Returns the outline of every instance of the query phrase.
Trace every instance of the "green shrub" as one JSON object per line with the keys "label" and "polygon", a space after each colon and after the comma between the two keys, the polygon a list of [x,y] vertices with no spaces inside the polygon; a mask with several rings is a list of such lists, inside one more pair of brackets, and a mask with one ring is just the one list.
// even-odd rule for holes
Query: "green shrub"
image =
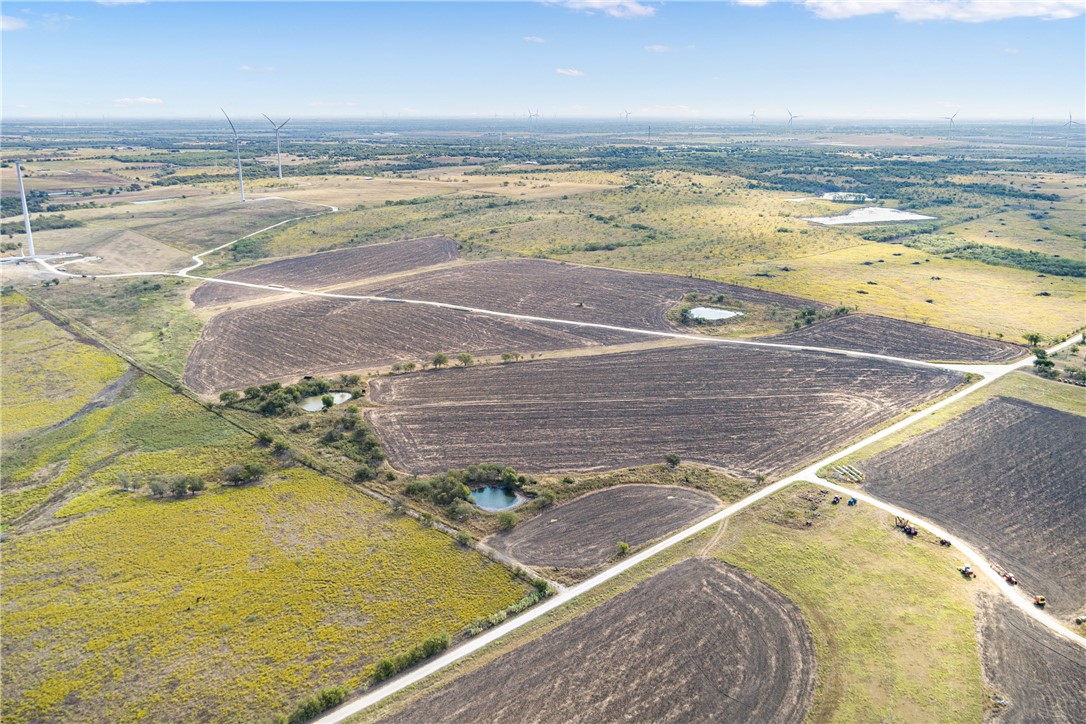
{"label": "green shrub", "polygon": [[300,702],[287,720],[289,724],[302,724],[315,718],[322,713],[339,705],[345,701],[348,693],[346,687],[333,687],[323,689]]}

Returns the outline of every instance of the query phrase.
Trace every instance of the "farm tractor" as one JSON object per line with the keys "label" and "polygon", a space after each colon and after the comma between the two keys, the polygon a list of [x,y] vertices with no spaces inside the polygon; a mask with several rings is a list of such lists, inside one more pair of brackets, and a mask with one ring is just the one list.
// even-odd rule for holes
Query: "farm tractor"
{"label": "farm tractor", "polygon": [[1018,585],[1018,581],[1014,576],[1004,569],[1002,567],[993,565],[993,569],[1009,584],[1013,586]]}
{"label": "farm tractor", "polygon": [[977,575],[970,564],[966,564],[961,568],[959,570],[962,576],[968,579],[974,579]]}
{"label": "farm tractor", "polygon": [[918,535],[919,530],[906,519],[901,517],[895,517],[895,527],[901,529],[904,534],[909,537],[914,537]]}

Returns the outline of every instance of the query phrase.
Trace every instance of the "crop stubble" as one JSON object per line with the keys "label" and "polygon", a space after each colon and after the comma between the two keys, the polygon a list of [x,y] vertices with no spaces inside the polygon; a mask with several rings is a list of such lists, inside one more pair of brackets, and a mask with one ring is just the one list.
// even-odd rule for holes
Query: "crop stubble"
{"label": "crop stubble", "polygon": [[495,535],[487,542],[492,547],[526,565],[546,567],[581,568],[602,564],[615,555],[617,542],[622,541],[635,546],[651,541],[708,515],[719,507],[719,501],[708,493],[678,487],[634,484],[620,486],[590,493],[577,499],[551,509],[509,531]]}
{"label": "crop stubble", "polygon": [[496,461],[533,472],[590,471],[658,462],[671,451],[690,461],[716,465],[741,478],[779,474],[849,440],[869,428],[953,388],[963,377],[949,371],[822,353],[706,345],[480,367],[376,379],[371,383],[372,399],[385,406],[368,413],[395,467],[421,474],[484,461]]}
{"label": "crop stubble", "polygon": [[1015,574],[1022,589],[1047,596],[1050,610],[1061,616],[1073,615],[1086,605],[1086,564],[1081,545],[1086,538],[1086,499],[1081,488],[1086,476],[1086,461],[1081,452],[1082,417],[1013,399],[996,396],[940,427],[909,440],[861,464],[867,478],[866,487],[874,494],[947,527],[978,546],[983,553]]}
{"label": "crop stubble", "polygon": [[816,664],[812,637],[798,607],[747,572],[716,561],[691,559],[666,569],[595,609],[422,698],[385,720],[394,722],[645,721],[753,721],[802,722],[813,696]]}

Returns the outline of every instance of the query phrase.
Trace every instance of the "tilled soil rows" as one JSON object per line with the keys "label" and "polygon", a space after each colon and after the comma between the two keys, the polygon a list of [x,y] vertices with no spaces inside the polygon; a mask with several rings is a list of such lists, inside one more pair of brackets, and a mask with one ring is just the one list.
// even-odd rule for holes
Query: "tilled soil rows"
{"label": "tilled soil rows", "polygon": [[376,379],[371,385],[373,400],[388,407],[368,412],[394,466],[420,475],[488,460],[533,472],[590,471],[657,462],[672,451],[687,460],[720,466],[734,476],[747,479],[778,474],[825,453],[879,423],[954,388],[963,378],[960,374],[929,368],[832,354],[706,345],[469,368]]}
{"label": "tilled soil rows", "polygon": [[776,304],[787,310],[823,306],[806,300],[714,281],[664,274],[642,273],[595,267],[585,267],[538,259],[516,259],[483,262],[421,273],[391,284],[373,284],[350,288],[350,293],[435,301],[488,310],[644,329],[682,331],[667,319],[667,312],[680,301],[686,293],[722,294],[731,299],[763,305]]}
{"label": "tilled soil rows", "polygon": [[1006,705],[995,720],[1008,724],[1036,722],[1086,722],[1086,651],[1046,630],[994,594],[983,594],[978,602],[977,626],[981,659],[985,677],[996,692],[995,697],[1006,699]]}
{"label": "tilled soil rows", "polygon": [[186,364],[184,383],[199,394],[211,394],[275,380],[389,366],[398,362],[429,360],[436,352],[482,355],[563,349],[644,341],[642,336],[605,330],[576,328],[466,313],[454,310],[395,303],[308,298],[235,309],[216,315],[204,329]]}
{"label": "tilled soil rows", "polygon": [[[260,284],[278,284],[293,288],[308,290],[440,264],[455,260],[459,255],[456,242],[443,236],[375,245],[321,253],[262,264],[222,275],[221,279]],[[212,282],[203,284],[194,291],[192,300],[196,307],[217,306],[277,294],[274,290],[255,289]]]}
{"label": "tilled soil rows", "polygon": [[877,496],[934,521],[978,547],[980,551],[1014,575],[1025,592],[1046,595],[1050,611],[1062,617],[1086,612],[1086,497],[1082,484],[1086,477],[1086,458],[1081,454],[1084,418],[1015,399],[995,397],[972,409],[939,428],[910,439],[860,465],[867,478],[866,488]]}
{"label": "tilled soil rows", "polygon": [[547,510],[535,518],[487,540],[490,546],[526,565],[543,567],[584,568],[599,565],[614,557],[619,540],[635,546],[654,540],[704,517],[720,507],[719,501],[709,493],[671,486],[625,485],[588,494],[570,502]]}
{"label": "tilled soil rows", "polygon": [[791,332],[767,338],[768,341],[829,348],[853,350],[920,360],[934,360],[948,362],[968,362],[1005,363],[1022,356],[1026,351],[1023,347],[1005,342],[878,316],[862,314],[852,314],[825,321]]}
{"label": "tilled soil rows", "polygon": [[747,572],[708,559],[691,559],[670,567],[593,610],[405,707],[385,721],[400,722],[616,722],[621,721],[654,722],[803,722],[813,695],[816,667],[812,637],[798,607]]}

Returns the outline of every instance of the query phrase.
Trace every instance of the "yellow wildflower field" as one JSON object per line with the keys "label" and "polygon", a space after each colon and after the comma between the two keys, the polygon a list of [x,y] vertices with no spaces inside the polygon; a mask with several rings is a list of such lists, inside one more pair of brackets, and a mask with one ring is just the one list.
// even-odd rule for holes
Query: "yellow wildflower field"
{"label": "yellow wildflower field", "polygon": [[219,488],[180,500],[161,500],[102,491],[96,495],[121,498],[59,528],[14,537],[6,543],[2,596],[4,627],[2,719],[13,722],[48,719],[115,721],[160,720],[265,720],[291,709],[295,701],[326,685],[363,685],[379,658],[406,650],[438,632],[458,633],[471,623],[520,599],[528,589],[505,569],[459,547],[449,537],[393,512],[353,489],[307,470],[297,468],[273,473],[263,484],[235,489]]}
{"label": "yellow wildflower field", "polygon": [[64,420],[84,406],[104,387],[124,374],[127,366],[120,358],[80,341],[36,312],[21,294],[6,294],[0,302],[2,318],[0,353],[0,404],[3,410],[0,432],[5,437],[17,436]]}

